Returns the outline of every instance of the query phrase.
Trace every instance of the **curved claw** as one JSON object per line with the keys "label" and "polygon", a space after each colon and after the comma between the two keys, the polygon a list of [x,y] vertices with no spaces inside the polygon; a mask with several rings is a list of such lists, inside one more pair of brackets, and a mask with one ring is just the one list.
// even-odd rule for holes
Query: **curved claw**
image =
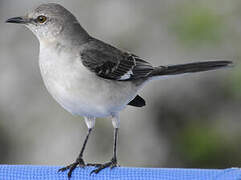
{"label": "curved claw", "polygon": [[74,169],[78,167],[76,166],[78,166],[82,168],[84,168],[86,166],[83,159],[82,158],[78,158],[75,162],[69,165],[58,170],[58,172],[63,172],[69,169],[68,175],[68,179],[70,179],[73,171],[76,170]]}
{"label": "curved claw", "polygon": [[119,166],[117,163],[117,160],[113,158],[111,161],[103,164],[95,164],[99,166],[95,166],[98,168],[93,170],[92,170],[90,174],[90,175],[94,173],[97,174],[102,170],[108,167],[110,167],[110,169],[114,169],[112,168]]}
{"label": "curved claw", "polygon": [[103,164],[95,163],[88,163],[87,166],[90,166],[99,167]]}

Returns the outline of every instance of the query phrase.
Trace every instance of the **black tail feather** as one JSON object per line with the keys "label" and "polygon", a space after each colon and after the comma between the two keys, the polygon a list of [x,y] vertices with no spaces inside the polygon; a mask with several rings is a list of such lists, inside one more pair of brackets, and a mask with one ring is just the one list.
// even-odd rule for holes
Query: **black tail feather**
{"label": "black tail feather", "polygon": [[192,73],[206,71],[213,70],[230,66],[233,63],[230,61],[202,61],[204,62],[199,62],[184,64],[174,65],[166,66],[162,66],[156,67],[150,75],[153,76],[173,75],[174,75],[186,73]]}
{"label": "black tail feather", "polygon": [[138,107],[142,107],[146,105],[144,104],[146,104],[144,99],[138,95],[130,102],[129,103],[128,105]]}

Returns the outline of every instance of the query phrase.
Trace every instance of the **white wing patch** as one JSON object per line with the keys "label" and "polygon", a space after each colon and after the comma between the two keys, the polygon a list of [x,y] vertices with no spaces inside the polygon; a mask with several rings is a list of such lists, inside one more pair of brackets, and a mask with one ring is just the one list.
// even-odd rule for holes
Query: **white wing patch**
{"label": "white wing patch", "polygon": [[119,80],[125,80],[130,79],[133,74],[133,72],[134,71],[130,70],[129,71],[122,76],[121,76]]}

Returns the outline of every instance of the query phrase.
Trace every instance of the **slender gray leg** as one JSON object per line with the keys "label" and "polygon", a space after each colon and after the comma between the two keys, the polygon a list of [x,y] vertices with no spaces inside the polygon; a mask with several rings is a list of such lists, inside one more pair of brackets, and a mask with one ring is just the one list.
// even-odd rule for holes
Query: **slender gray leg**
{"label": "slender gray leg", "polygon": [[118,128],[115,128],[114,131],[114,139],[113,152],[113,156],[112,160],[116,162],[117,162],[117,148],[118,134]]}
{"label": "slender gray leg", "polygon": [[65,171],[69,169],[68,176],[69,180],[71,177],[72,173],[77,166],[84,168],[86,166],[84,161],[83,158],[83,154],[90,135],[95,123],[95,119],[93,118],[86,118],[85,116],[85,121],[88,127],[88,131],[85,139],[83,144],[79,155],[75,162],[63,168],[62,168],[58,170],[62,172]]}
{"label": "slender gray leg", "polygon": [[114,127],[114,138],[113,151],[113,155],[112,159],[108,162],[103,164],[92,164],[98,167],[90,173],[93,174],[91,173],[96,173],[96,174],[100,172],[102,170],[108,167],[112,168],[111,169],[117,166],[118,166],[117,159],[117,143],[118,137],[119,121],[119,117],[117,116],[113,116],[112,119],[112,123]]}

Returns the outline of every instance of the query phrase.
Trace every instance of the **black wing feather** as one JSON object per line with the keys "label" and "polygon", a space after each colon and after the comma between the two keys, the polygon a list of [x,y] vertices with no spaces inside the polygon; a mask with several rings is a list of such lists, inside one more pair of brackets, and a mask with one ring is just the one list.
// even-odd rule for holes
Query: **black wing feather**
{"label": "black wing feather", "polygon": [[116,48],[109,45],[99,40],[94,39],[87,43],[87,44],[84,48],[81,53],[81,57],[83,65],[87,67],[91,71],[95,73],[99,76],[106,79],[119,80],[119,81],[124,80],[131,80],[146,77],[154,70],[153,66],[147,62],[141,59],[137,56],[127,53],[121,51]]}

